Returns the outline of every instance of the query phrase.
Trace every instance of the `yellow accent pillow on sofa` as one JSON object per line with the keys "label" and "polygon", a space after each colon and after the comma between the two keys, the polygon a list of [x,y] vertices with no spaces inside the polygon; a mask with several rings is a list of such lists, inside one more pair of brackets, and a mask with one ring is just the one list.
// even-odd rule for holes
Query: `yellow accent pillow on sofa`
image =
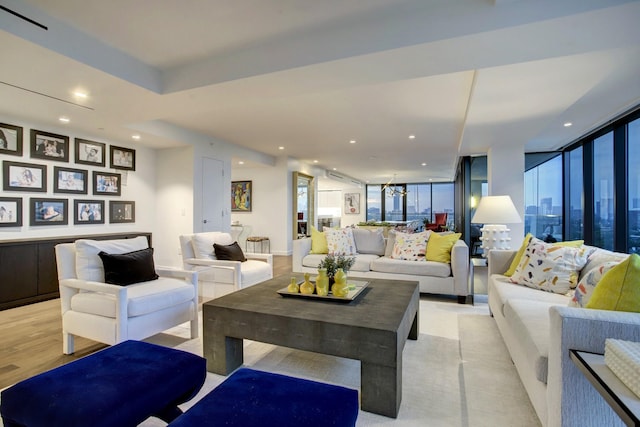
{"label": "yellow accent pillow on sofa", "polygon": [[531,238],[533,237],[531,233],[527,233],[525,237],[521,246],[517,252],[508,270],[504,274],[504,276],[511,277],[514,273],[519,264],[522,257],[526,249]]}
{"label": "yellow accent pillow on sofa", "polygon": [[615,311],[640,312],[640,256],[637,254],[631,254],[627,259],[605,273],[594,289],[591,297],[586,305],[586,308],[609,310]]}
{"label": "yellow accent pillow on sofa", "polygon": [[431,233],[427,242],[426,257],[426,261],[434,261],[446,263],[450,263],[451,259],[451,250],[456,241],[460,239],[462,233],[457,233],[442,235],[435,233]]}
{"label": "yellow accent pillow on sofa", "polygon": [[328,254],[328,245],[325,233],[319,231],[313,226],[311,226],[311,247],[310,254]]}

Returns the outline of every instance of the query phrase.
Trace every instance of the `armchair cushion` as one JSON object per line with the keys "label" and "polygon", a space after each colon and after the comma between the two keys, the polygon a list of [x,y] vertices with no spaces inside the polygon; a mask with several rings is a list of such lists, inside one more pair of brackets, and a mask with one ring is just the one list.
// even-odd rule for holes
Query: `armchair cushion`
{"label": "armchair cushion", "polygon": [[215,243],[213,244],[215,255],[218,260],[224,260],[245,262],[247,260],[242,250],[239,245],[236,241],[229,245],[222,245]]}
{"label": "armchair cushion", "polygon": [[205,233],[198,233],[193,235],[192,240],[192,244],[195,257],[201,259],[216,259],[216,256],[214,252],[214,244],[227,245],[234,243],[230,233],[218,232],[207,232]]}
{"label": "armchair cushion", "polygon": [[136,283],[155,280],[159,277],[156,273],[153,257],[154,251],[152,247],[123,254],[109,254],[103,251],[99,252],[98,254],[104,264],[105,278],[106,283],[124,286]]}
{"label": "armchair cushion", "polygon": [[100,241],[94,240],[80,239],[75,242],[76,256],[76,275],[78,279],[89,281],[105,282],[103,262],[97,254],[102,251],[112,254],[121,254],[147,248],[148,244],[147,238],[142,236],[131,239],[121,239]]}

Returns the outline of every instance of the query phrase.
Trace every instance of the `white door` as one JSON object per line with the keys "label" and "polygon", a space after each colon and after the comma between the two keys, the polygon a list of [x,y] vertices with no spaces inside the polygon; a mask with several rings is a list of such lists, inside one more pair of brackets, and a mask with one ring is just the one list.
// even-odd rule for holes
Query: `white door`
{"label": "white door", "polygon": [[203,160],[203,172],[202,199],[203,217],[202,231],[205,232],[223,230],[223,226],[228,220],[225,213],[225,197],[229,198],[228,194],[230,190],[229,186],[225,186],[223,161],[204,157]]}

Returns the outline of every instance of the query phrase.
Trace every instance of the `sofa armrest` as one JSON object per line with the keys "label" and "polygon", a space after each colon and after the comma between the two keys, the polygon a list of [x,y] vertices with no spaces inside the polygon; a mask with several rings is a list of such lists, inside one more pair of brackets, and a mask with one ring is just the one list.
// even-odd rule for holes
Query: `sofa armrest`
{"label": "sofa armrest", "polygon": [[622,422],[601,397],[570,359],[569,349],[604,354],[606,337],[640,342],[640,314],[634,313],[577,308],[562,306],[552,306],[550,310],[550,331],[547,390],[548,418],[547,426],[575,426],[594,425],[623,426]]}
{"label": "sofa armrest", "polygon": [[488,275],[490,278],[492,274],[502,274],[506,272],[509,268],[517,252],[516,250],[493,249],[489,251],[487,267],[488,267]]}
{"label": "sofa armrest", "polygon": [[469,277],[470,271],[469,252],[469,248],[463,240],[458,240],[453,246],[451,250],[451,269],[454,280],[454,294],[460,296],[467,296],[469,293]]}
{"label": "sofa armrest", "polygon": [[292,268],[292,272],[303,272],[302,259],[310,253],[311,247],[311,238],[303,238],[299,239],[293,240]]}

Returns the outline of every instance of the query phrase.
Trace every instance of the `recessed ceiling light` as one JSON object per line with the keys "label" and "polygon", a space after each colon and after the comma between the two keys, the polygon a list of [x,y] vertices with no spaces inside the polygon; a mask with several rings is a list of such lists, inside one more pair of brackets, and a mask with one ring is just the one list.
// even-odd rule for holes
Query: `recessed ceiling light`
{"label": "recessed ceiling light", "polygon": [[414,139],[417,137],[414,135],[409,135],[408,139],[409,138],[410,139]]}
{"label": "recessed ceiling light", "polygon": [[239,161],[238,164],[240,165],[244,165],[244,161]]}
{"label": "recessed ceiling light", "polygon": [[337,168],[334,167],[333,170],[336,171],[337,171]]}
{"label": "recessed ceiling light", "polygon": [[563,126],[565,127],[569,127],[572,126],[572,122],[565,122]]}
{"label": "recessed ceiling light", "polygon": [[313,163],[318,163],[318,160],[313,160]]}
{"label": "recessed ceiling light", "polygon": [[428,165],[424,162],[420,164],[423,166],[424,166]]}
{"label": "recessed ceiling light", "polygon": [[349,140],[350,144],[355,144],[356,142],[356,140],[350,140],[350,142]]}
{"label": "recessed ceiling light", "polygon": [[75,97],[85,99],[88,97],[87,93],[83,91],[77,90],[78,91],[74,91],[73,94]]}
{"label": "recessed ceiling light", "polygon": [[138,134],[134,134],[133,136],[132,134],[132,139],[136,140],[140,140],[141,138],[142,137]]}
{"label": "recessed ceiling light", "polygon": [[283,146],[279,146],[278,148],[279,150],[283,150],[286,148]]}
{"label": "recessed ceiling light", "polygon": [[69,123],[70,121],[70,119],[68,117],[62,116],[60,118],[59,116],[59,121],[63,123]]}

